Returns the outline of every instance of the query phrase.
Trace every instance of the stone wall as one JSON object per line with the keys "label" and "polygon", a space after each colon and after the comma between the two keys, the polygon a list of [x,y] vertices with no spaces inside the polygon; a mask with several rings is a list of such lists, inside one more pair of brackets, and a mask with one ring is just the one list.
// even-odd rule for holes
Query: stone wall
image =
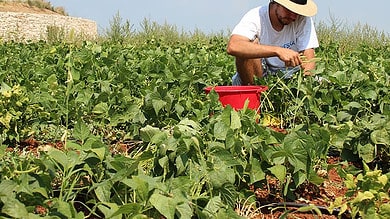
{"label": "stone wall", "polygon": [[5,41],[13,40],[16,41],[30,41],[47,40],[54,37],[69,40],[75,40],[75,38],[90,39],[94,39],[98,36],[97,29],[97,25],[95,21],[80,18],[60,15],[44,14],[22,13],[12,12],[0,12],[0,38]]}

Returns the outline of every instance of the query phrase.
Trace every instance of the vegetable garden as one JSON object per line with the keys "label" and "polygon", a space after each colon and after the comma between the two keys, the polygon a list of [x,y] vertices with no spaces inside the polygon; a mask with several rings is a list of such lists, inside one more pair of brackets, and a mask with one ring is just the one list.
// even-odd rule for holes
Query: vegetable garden
{"label": "vegetable garden", "polygon": [[[256,199],[255,189],[268,184],[270,179],[277,181],[279,196],[286,202],[296,202],[303,187],[319,188],[325,181],[330,170],[334,168],[343,180],[346,191],[344,196],[327,201],[328,215],[337,210],[336,217],[390,218],[389,190],[390,126],[390,50],[388,38],[380,43],[356,43],[352,49],[339,41],[320,37],[321,47],[316,50],[319,59],[315,74],[326,79],[319,82],[315,77],[305,77],[299,74],[288,80],[276,76],[256,80],[257,84],[266,85],[270,88],[262,93],[260,115],[250,108],[236,111],[229,107],[222,107],[215,92],[205,95],[204,87],[231,84],[231,77],[235,71],[233,58],[226,54],[227,37],[221,34],[207,36],[200,34],[178,38],[146,31],[138,34],[138,38],[77,43],[39,42],[24,44],[13,42],[1,42],[0,50],[0,218],[240,218],[248,215],[238,209],[261,213],[257,210],[266,204]],[[308,204],[298,209],[318,216],[325,214],[318,206]],[[287,208],[279,206],[285,218],[292,211]],[[331,164],[327,162],[329,156],[338,157],[338,162]]]}

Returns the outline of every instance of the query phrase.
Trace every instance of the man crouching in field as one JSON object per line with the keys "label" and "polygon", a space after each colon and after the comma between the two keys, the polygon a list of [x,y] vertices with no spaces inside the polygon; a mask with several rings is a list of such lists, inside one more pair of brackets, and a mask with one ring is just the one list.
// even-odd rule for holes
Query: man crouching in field
{"label": "man crouching in field", "polygon": [[316,31],[311,17],[317,13],[317,5],[311,0],[271,0],[269,4],[265,6],[260,6],[253,9],[246,13],[239,23],[234,28],[227,47],[228,54],[235,56],[237,73],[232,77],[232,85],[247,85],[254,84],[254,76],[261,77],[278,72],[283,72],[285,78],[291,77],[293,73],[298,72],[302,69],[305,75],[311,75],[310,70],[315,69],[315,62],[309,62],[303,63],[302,58],[309,60],[315,57],[315,53],[314,49],[319,46]]}

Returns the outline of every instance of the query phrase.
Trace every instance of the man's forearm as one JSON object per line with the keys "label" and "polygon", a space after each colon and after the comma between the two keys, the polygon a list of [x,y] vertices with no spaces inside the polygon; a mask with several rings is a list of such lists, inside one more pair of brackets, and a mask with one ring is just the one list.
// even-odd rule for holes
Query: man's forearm
{"label": "man's forearm", "polygon": [[303,62],[301,66],[303,70],[305,76],[306,75],[310,75],[312,74],[311,71],[315,69],[316,65],[315,61],[312,60],[315,58],[315,53],[314,49],[307,49],[302,52],[302,54],[305,58],[305,60],[303,60]]}

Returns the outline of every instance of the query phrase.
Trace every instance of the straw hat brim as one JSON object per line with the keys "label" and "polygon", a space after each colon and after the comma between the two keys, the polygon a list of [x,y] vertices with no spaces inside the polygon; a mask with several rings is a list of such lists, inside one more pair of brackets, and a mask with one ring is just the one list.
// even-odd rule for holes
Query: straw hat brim
{"label": "straw hat brim", "polygon": [[317,6],[314,1],[310,0],[307,0],[307,3],[304,5],[299,4],[295,3],[290,0],[273,0],[276,2],[293,12],[300,15],[310,17],[310,16],[314,16],[317,12]]}

